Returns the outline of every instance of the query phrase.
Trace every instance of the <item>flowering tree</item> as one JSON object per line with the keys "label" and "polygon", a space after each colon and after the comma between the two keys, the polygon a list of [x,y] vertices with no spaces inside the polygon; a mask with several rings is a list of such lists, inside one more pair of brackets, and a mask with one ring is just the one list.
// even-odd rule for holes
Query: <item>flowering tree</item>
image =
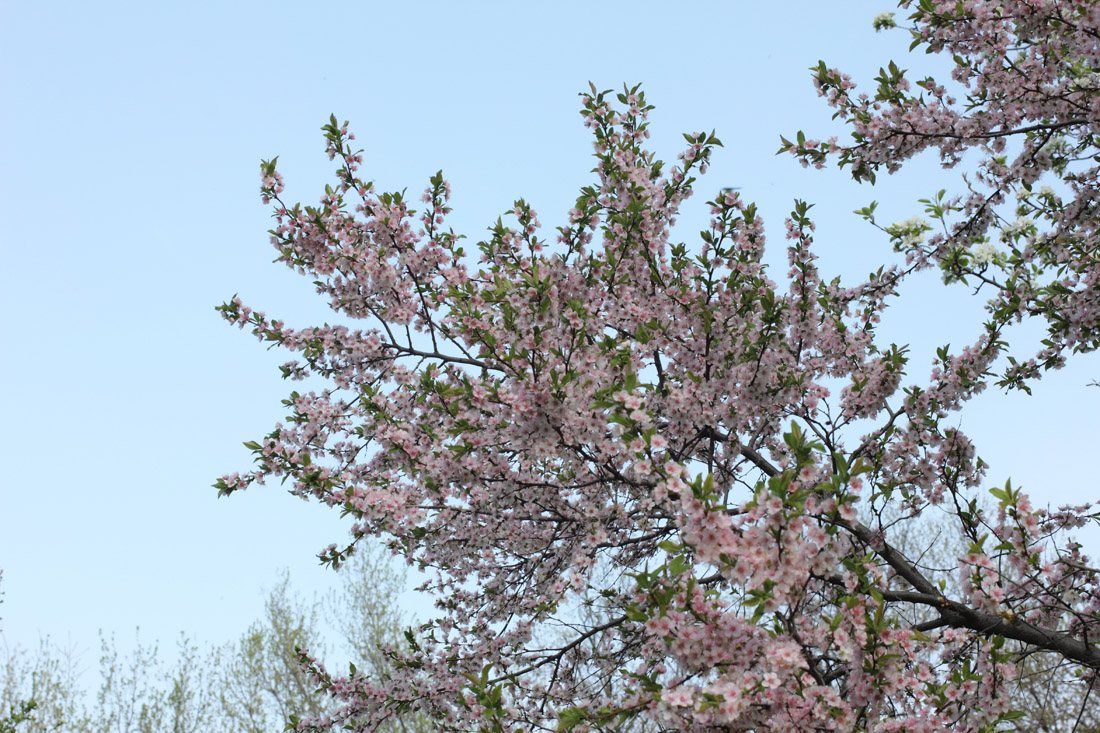
{"label": "flowering tree", "polygon": [[[1000,382],[1022,389],[1072,352],[1096,347],[1096,262],[1090,172],[1070,170],[1089,138],[1096,84],[1077,80],[1096,64],[1097,10],[1070,15],[1066,3],[950,3],[948,11],[923,1],[913,17],[918,44],[955,53],[961,82],[981,83],[975,97],[1004,114],[948,117],[946,93],[928,81],[927,99],[907,97],[901,70],[884,72],[879,101],[851,98],[848,79],[822,66],[818,84],[856,129],[852,148],[800,138],[783,146],[817,165],[836,155],[862,179],[927,145],[939,145],[951,162],[967,144],[990,151],[968,196],[929,200],[943,233],[924,239],[931,226],[919,220],[885,228],[908,259],[847,287],[818,274],[807,203],[797,202],[786,225],[789,270],[782,286],[760,264],[766,238],[755,207],[727,189],[707,203],[713,216],[697,247],[674,243],[669,229],[719,142],[712,134],[690,134],[677,164],[667,168],[645,147],[649,106],[639,88],[584,94],[582,116],[595,137],[597,181],[584,189],[552,242],[543,237],[536,212],[521,199],[471,252],[446,224],[450,186],[440,173],[431,178],[420,209],[360,178],[361,156],[335,117],[323,130],[337,178],[316,208],[285,204],[275,161],[263,162],[263,198],[276,203],[273,241],[285,263],[310,277],[347,324],[292,329],[235,299],[219,307],[225,318],[299,355],[281,368],[287,379],[323,378],[326,388],[289,396],[287,421],[250,446],[259,465],[216,482],[223,495],[273,476],[354,518],[351,544],[322,551],[321,560],[338,566],[368,534],[387,536],[390,547],[428,571],[441,617],[408,636],[388,674],[337,676],[309,658],[315,677],[344,705],[298,729],[370,729],[413,708],[451,729],[993,730],[1021,715],[1010,705],[1016,661],[1035,651],[1060,656],[1090,685],[1100,665],[1097,576],[1078,546],[1059,535],[1091,518],[1087,507],[1042,511],[1009,484],[991,489],[999,510],[983,513],[975,497],[986,468],[952,418],[990,382],[1011,320],[1038,315],[1050,324],[1050,337],[1036,360],[1012,361]],[[879,316],[915,271],[943,266],[946,279],[985,282],[999,291],[978,340],[958,350],[942,349],[932,374],[908,376],[906,349],[876,339]],[[967,548],[950,572],[927,567],[896,537],[931,504],[940,507]],[[1008,227],[1000,250],[985,239],[1011,180],[1030,187],[1046,165],[1075,198],[1037,191],[1020,199],[1032,223]],[[1051,106],[1014,108],[997,97],[1010,83],[998,66],[1024,63],[995,50],[1015,45],[1044,70],[1026,73]],[[997,163],[1004,129],[1023,136],[1023,163]],[[1018,5],[1020,13],[1007,20],[986,7]],[[1061,22],[1030,22],[1024,9]],[[1080,109],[1063,121],[1060,101]],[[1046,130],[1064,135],[1052,148]]]}

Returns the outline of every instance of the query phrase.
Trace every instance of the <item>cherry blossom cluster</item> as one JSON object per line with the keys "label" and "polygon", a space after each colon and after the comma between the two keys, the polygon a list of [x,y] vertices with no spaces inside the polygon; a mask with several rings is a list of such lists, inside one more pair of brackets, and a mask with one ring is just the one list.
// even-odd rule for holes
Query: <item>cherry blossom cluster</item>
{"label": "cherry blossom cluster", "polygon": [[[1047,338],[1033,359],[1013,357],[998,383],[1025,390],[1044,370],[1063,366],[1066,355],[1100,348],[1100,231],[1096,214],[1100,145],[1100,75],[1097,64],[1100,10],[1096,1],[1016,0],[903,0],[898,7],[907,12],[912,45],[954,60],[950,80],[912,76],[892,62],[881,70],[874,93],[859,93],[851,77],[822,63],[814,72],[818,91],[851,127],[850,145],[807,139],[803,132],[782,147],[808,165],[821,166],[833,158],[858,180],[873,182],[878,171],[897,172],[907,160],[926,150],[937,150],[945,169],[958,166],[967,152],[972,152],[959,193],[946,197],[944,191],[922,201],[934,224],[915,219],[884,228],[915,268],[939,266],[947,280],[969,282],[996,292],[988,307],[995,327],[1029,316],[1046,322]],[[875,17],[876,31],[899,26],[894,12]],[[873,224],[874,203],[862,212]]]}

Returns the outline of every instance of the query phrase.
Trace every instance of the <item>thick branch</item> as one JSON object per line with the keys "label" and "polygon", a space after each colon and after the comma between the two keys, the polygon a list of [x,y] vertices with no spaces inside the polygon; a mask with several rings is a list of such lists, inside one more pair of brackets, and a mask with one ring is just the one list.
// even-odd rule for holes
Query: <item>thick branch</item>
{"label": "thick branch", "polygon": [[1095,669],[1100,669],[1100,648],[1062,632],[1032,626],[1009,614],[1004,617],[976,610],[945,597],[903,554],[887,543],[870,528],[859,523],[838,523],[881,556],[894,571],[911,585],[917,592],[882,591],[883,599],[916,603],[936,608],[944,625],[973,630],[985,635],[1001,636],[1061,654],[1065,658]]}
{"label": "thick branch", "polygon": [[933,132],[927,133],[914,130],[896,129],[890,130],[892,134],[904,137],[918,137],[928,139],[955,139],[962,140],[991,139],[1029,133],[1040,130],[1057,130],[1078,125],[1086,124],[1089,120],[1082,118],[1072,118],[1061,122],[1043,123],[1038,123],[1020,128],[964,134],[949,132]]}
{"label": "thick branch", "polygon": [[454,363],[471,365],[482,369],[489,370],[495,368],[484,362],[469,358],[453,356],[437,352],[428,352],[409,347],[402,346],[396,343],[382,343],[383,348],[391,348],[400,353],[412,356],[417,356],[428,359],[437,359],[445,363]]}

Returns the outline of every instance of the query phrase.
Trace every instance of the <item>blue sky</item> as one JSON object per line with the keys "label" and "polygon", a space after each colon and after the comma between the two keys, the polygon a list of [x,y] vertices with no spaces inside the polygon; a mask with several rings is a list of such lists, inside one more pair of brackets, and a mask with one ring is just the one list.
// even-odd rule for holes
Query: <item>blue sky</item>
{"label": "blue sky", "polygon": [[[247,304],[301,327],[328,317],[308,281],[271,262],[268,209],[258,199],[258,161],[279,155],[289,200],[315,201],[332,174],[319,129],[331,113],[349,121],[365,151],[365,172],[384,190],[408,188],[415,201],[430,175],[442,167],[454,191],[451,225],[474,240],[522,195],[549,228],[560,224],[592,169],[590,139],[576,111],[589,79],[602,89],[642,82],[654,111],[652,148],[666,160],[676,159],[684,132],[715,129],[725,144],[686,210],[678,235],[689,243],[706,218],[702,203],[720,186],[736,185],[759,203],[772,236],[774,261],[782,261],[782,219],[796,196],[814,202],[823,273],[863,275],[889,255],[884,238],[849,212],[877,198],[884,223],[920,212],[915,200],[956,179],[925,159],[871,188],[853,185],[845,172],[803,170],[788,156],[776,157],[780,134],[838,132],[806,69],[822,58],[869,86],[877,68],[892,58],[904,67],[936,69],[922,53],[910,57],[905,32],[874,34],[870,20],[890,2],[635,2],[459,3],[7,3],[0,26],[0,249],[0,308],[5,346],[0,368],[6,407],[0,430],[0,567],[4,572],[0,627],[8,643],[34,646],[42,634],[95,651],[98,629],[170,641],[180,629],[209,642],[235,638],[262,610],[262,592],[288,567],[295,586],[308,592],[333,584],[332,572],[317,566],[315,552],[348,536],[337,515],[268,485],[219,501],[211,482],[250,463],[243,441],[259,438],[284,414],[279,401],[293,388],[279,380],[277,366],[287,359],[220,321],[213,307],[239,292]],[[1095,495],[1095,471],[1083,472],[1100,406],[1100,390],[1083,386],[1100,375],[1100,363],[1092,357],[1042,383],[1032,399],[985,394],[962,419],[992,467],[991,484],[1011,476],[1041,503],[1079,501]],[[944,290],[931,276],[885,320],[891,338],[914,346],[912,377],[924,378],[936,346],[976,334],[960,315],[980,313],[980,303],[960,289]]]}

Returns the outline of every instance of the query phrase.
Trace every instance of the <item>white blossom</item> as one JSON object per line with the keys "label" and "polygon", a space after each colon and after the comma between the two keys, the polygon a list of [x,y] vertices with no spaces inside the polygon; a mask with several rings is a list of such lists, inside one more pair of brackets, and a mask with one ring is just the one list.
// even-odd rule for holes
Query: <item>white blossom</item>
{"label": "white blossom", "polygon": [[993,262],[999,252],[990,242],[982,242],[971,249],[971,257],[972,261],[975,266],[980,266],[989,264]]}
{"label": "white blossom", "polygon": [[872,24],[876,32],[885,29],[896,27],[896,23],[894,20],[894,12],[883,12],[878,14],[873,19]]}
{"label": "white blossom", "polygon": [[1012,224],[1007,225],[1001,229],[1002,239],[1007,240],[1012,239],[1019,235],[1024,234],[1033,226],[1034,222],[1027,216],[1016,219]]}
{"label": "white blossom", "polygon": [[906,246],[918,245],[924,241],[924,233],[931,229],[931,225],[925,220],[915,216],[905,220],[896,221],[889,230],[892,235],[899,238],[902,244]]}

